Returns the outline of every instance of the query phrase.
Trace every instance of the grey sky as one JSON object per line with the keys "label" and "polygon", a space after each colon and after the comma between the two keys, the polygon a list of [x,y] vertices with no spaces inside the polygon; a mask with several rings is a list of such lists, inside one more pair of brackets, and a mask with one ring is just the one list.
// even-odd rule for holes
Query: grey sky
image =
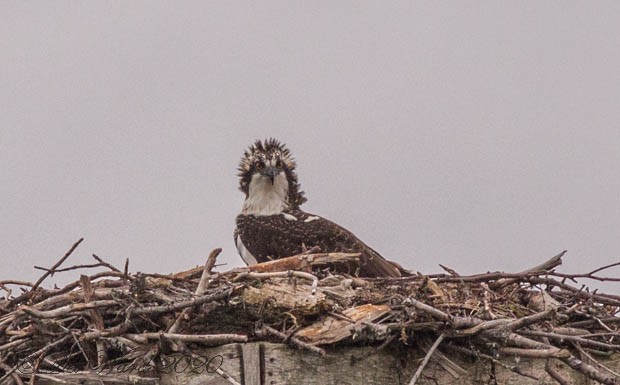
{"label": "grey sky", "polygon": [[[244,148],[255,139],[275,136],[288,144],[298,161],[300,181],[310,201],[304,207],[344,225],[388,258],[425,273],[437,272],[439,262],[466,274],[490,270],[520,271],[568,248],[563,271],[582,272],[620,259],[620,2],[303,2],[159,2],[147,1],[57,2],[3,2],[0,6],[0,257],[2,278],[37,279],[33,264],[50,266],[79,237],[87,238],[70,261],[86,263],[93,252],[120,266],[129,256],[131,271],[171,272],[202,264],[211,248],[224,247],[220,261],[231,267],[242,265],[232,242],[233,222],[244,197],[237,190],[236,166]],[[606,288],[619,292],[618,284]]]}

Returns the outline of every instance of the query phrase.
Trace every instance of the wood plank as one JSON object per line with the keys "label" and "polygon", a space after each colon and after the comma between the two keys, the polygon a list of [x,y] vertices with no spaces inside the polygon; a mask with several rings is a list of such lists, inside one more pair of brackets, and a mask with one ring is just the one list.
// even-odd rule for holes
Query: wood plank
{"label": "wood plank", "polygon": [[351,322],[345,319],[341,319],[331,316],[327,316],[320,321],[302,329],[295,334],[295,336],[307,342],[318,345],[325,344],[331,344],[342,340],[351,337],[353,329],[361,322],[372,322],[386,314],[391,310],[388,305],[378,305],[366,304],[345,310],[342,314],[355,322]]}
{"label": "wood plank", "polygon": [[261,370],[260,347],[260,343],[251,343],[247,344],[243,344],[242,347],[243,364],[244,380],[244,385],[261,385]]}
{"label": "wood plank", "polygon": [[[363,384],[368,385],[407,384],[424,355],[423,351],[414,347],[390,346],[380,350],[373,346],[344,346],[326,347],[327,356],[323,357],[309,352],[290,348],[286,345],[261,342],[259,351],[262,356],[261,367],[265,385],[322,385],[327,384],[344,385]],[[465,372],[457,376],[444,369],[440,363],[440,356],[433,356],[416,385],[471,385],[485,383],[495,383],[513,385],[558,385],[545,371],[546,359],[522,359],[517,363],[513,357],[498,357],[506,366],[497,365],[493,367],[487,360],[473,361],[469,358],[446,349],[442,352]],[[123,385],[128,383],[156,385],[229,385],[243,383],[242,344],[230,344],[224,346],[194,350],[195,354],[205,357],[223,357],[221,368],[230,377],[231,381],[212,371],[199,373],[178,367],[176,371],[161,374],[161,379],[138,379],[126,373],[108,373],[102,376],[87,376],[83,373],[66,373],[55,376],[65,382],[89,385]],[[552,363],[572,385],[587,385],[582,375],[571,370],[557,359]],[[601,358],[601,363],[616,371],[620,371],[620,353],[607,358]],[[539,380],[524,377],[508,368],[516,366],[522,372],[537,376]],[[47,385],[63,383],[43,378],[37,378],[37,384]],[[246,345],[260,345],[255,342]]]}

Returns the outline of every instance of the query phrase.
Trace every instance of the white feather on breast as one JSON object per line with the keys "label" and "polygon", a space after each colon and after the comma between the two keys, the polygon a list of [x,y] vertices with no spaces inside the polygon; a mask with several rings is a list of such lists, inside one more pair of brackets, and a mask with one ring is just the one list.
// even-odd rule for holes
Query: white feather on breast
{"label": "white feather on breast", "polygon": [[268,178],[257,174],[253,175],[249,187],[249,194],[243,204],[242,210],[242,214],[249,215],[266,216],[279,214],[288,207],[288,183],[284,173],[280,173],[275,178],[273,182]]}

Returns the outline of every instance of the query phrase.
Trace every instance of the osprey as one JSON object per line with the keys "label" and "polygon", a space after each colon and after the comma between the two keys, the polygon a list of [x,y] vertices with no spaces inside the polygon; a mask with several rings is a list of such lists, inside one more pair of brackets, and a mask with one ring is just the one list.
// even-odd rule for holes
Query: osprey
{"label": "osprey", "polygon": [[371,277],[397,277],[410,274],[395,263],[388,261],[346,229],[324,218],[303,211],[299,207],[307,200],[301,190],[295,170],[296,164],[289,151],[285,146],[275,139],[268,139],[264,141],[258,140],[246,150],[239,165],[240,189],[246,196],[240,213],[237,217],[234,238],[238,251],[243,260],[249,265],[299,254],[312,247],[318,246],[322,252],[350,252],[361,253],[360,269],[354,273],[360,276]]}

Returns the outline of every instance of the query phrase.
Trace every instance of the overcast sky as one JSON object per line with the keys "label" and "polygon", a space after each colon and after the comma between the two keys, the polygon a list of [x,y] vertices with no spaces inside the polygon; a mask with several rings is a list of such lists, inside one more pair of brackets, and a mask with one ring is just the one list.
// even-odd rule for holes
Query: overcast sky
{"label": "overcast sky", "polygon": [[[298,161],[300,182],[309,199],[305,209],[344,225],[385,256],[417,272],[440,272],[439,262],[464,274],[500,270],[518,272],[568,248],[562,272],[584,272],[620,259],[620,2],[359,2],[272,2],[41,1],[0,4],[0,278],[35,280],[41,274],[32,265],[50,266],[80,237],[86,238],[68,263],[90,263],[92,252],[119,266],[129,257],[131,271],[174,272],[202,264],[212,248],[222,247],[225,269],[243,265],[232,241],[234,221],[244,198],[237,188],[236,166],[243,151],[254,139],[274,136],[287,143]],[[74,273],[66,273],[48,283],[77,279]],[[620,285],[609,285],[605,288],[620,293]],[[604,274],[620,276],[619,267]]]}

